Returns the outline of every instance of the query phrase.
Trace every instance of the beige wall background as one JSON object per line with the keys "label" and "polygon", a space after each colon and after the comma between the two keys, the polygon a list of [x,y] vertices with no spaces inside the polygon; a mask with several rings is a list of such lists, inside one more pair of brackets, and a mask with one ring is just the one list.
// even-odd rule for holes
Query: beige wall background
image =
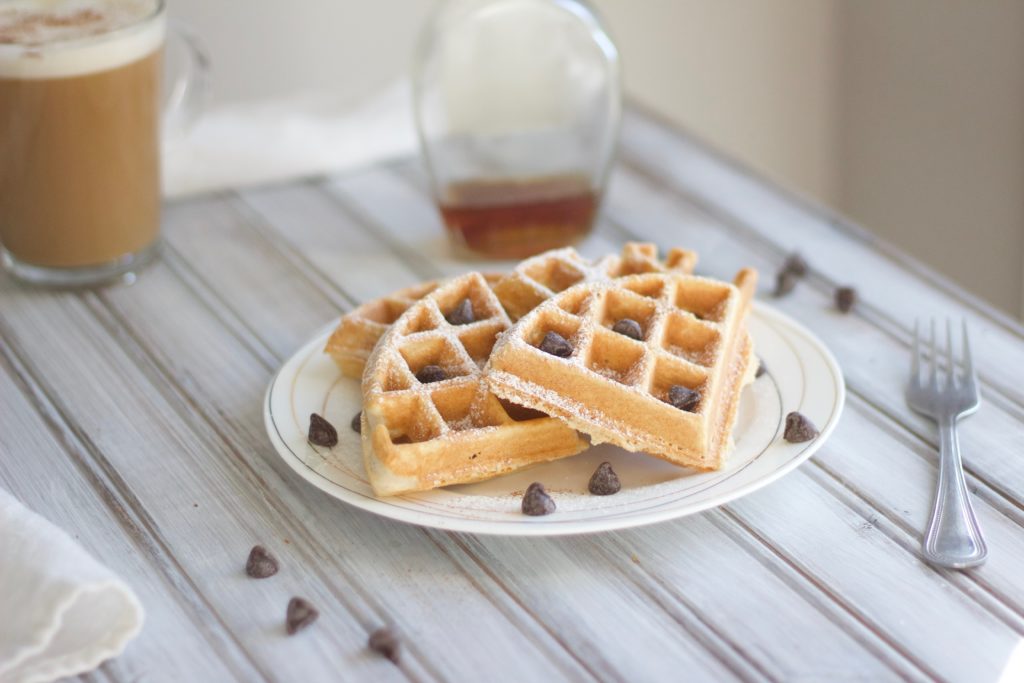
{"label": "beige wall background", "polygon": [[[1024,4],[1018,0],[774,0],[770,2],[703,0],[595,0],[623,54],[627,93],[782,183],[839,209],[1015,316],[1022,313],[1024,275]],[[290,5],[273,0],[248,0],[241,15],[239,5],[198,0],[171,0],[171,13],[195,28],[209,46],[215,73],[214,103],[239,102],[325,88],[355,102],[406,73],[417,32],[434,3],[428,0],[308,0]]]}

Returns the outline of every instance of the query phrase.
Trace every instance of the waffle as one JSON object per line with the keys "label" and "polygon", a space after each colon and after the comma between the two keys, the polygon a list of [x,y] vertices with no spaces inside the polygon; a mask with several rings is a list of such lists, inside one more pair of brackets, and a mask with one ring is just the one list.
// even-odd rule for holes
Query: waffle
{"label": "waffle", "polygon": [[[367,361],[363,379],[362,445],[366,470],[376,495],[384,496],[485,479],[533,464],[574,454],[586,448],[588,442],[563,422],[534,411],[502,402],[489,391],[482,372],[497,337],[511,326],[511,322],[484,276],[474,272],[446,282],[409,307],[383,335]],[[467,298],[471,301],[476,321],[462,325],[451,325],[445,317]],[[448,378],[426,383],[416,378],[425,374],[427,366],[439,366]]]}
{"label": "waffle", "polygon": [[[753,378],[757,365],[744,321],[756,283],[756,271],[744,269],[732,284],[695,276],[660,273],[630,276],[604,282],[577,285],[560,293],[521,318],[494,347],[486,375],[491,390],[499,397],[559,418],[589,436],[594,443],[610,442],[630,450],[652,454],[674,463],[701,469],[719,469],[731,447],[731,432],[742,387]],[[555,332],[571,344],[571,356],[559,357],[538,349],[548,332]],[[668,403],[674,386],[700,391],[697,405],[685,410]],[[640,342],[609,328],[625,317],[640,323]]]}
{"label": "waffle", "polygon": [[697,257],[694,252],[674,248],[669,251],[664,262],[658,259],[655,244],[630,242],[625,245],[620,255],[612,255],[593,261],[584,258],[571,248],[552,250],[521,262],[512,273],[498,281],[493,290],[512,320],[517,320],[547,299],[579,283],[601,281],[633,274],[667,272],[691,273],[696,264]]}
{"label": "waffle", "polygon": [[[664,263],[658,260],[654,244],[627,243],[620,256],[609,256],[596,261],[588,261],[571,248],[548,251],[520,263],[512,273],[506,276],[489,274],[485,275],[512,319],[516,319],[557,292],[581,281],[596,281],[633,273],[674,271],[690,273],[696,262],[695,254],[679,249],[671,249]],[[364,366],[375,344],[393,322],[415,302],[436,289],[441,281],[434,280],[409,287],[360,306],[343,316],[328,340],[324,350],[336,361],[345,376],[361,379]]]}

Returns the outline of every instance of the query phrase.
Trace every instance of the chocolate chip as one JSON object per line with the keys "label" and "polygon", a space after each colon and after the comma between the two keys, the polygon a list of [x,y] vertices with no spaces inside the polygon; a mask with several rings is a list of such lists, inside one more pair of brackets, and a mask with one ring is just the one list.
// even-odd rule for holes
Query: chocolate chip
{"label": "chocolate chip", "polygon": [[803,277],[807,274],[809,267],[805,259],[798,253],[795,252],[788,256],[785,262],[784,262],[782,270],[790,272],[798,278]]}
{"label": "chocolate chip", "polygon": [[545,335],[538,348],[545,352],[555,356],[564,358],[569,357],[572,353],[573,349],[570,343],[563,337],[556,332],[552,331],[548,331]]}
{"label": "chocolate chip", "polygon": [[317,620],[319,613],[317,609],[304,599],[299,597],[293,597],[288,604],[286,612],[286,630],[289,635],[293,635],[299,631],[307,627]]}
{"label": "chocolate chip", "polygon": [[469,298],[465,298],[450,312],[446,318],[449,323],[453,325],[463,325],[473,323],[476,319],[471,300]]}
{"label": "chocolate chip", "polygon": [[777,274],[776,283],[776,287],[774,293],[774,297],[781,297],[787,295],[793,290],[797,283],[799,276],[788,270],[782,270]]}
{"label": "chocolate chip", "polygon": [[362,411],[356,413],[350,422],[350,426],[353,431],[357,433],[361,433],[361,423]]}
{"label": "chocolate chip", "polygon": [[522,504],[521,508],[523,513],[530,516],[541,516],[553,513],[557,509],[554,500],[548,495],[542,483],[534,482],[527,489],[522,500]]}
{"label": "chocolate chip", "polygon": [[336,429],[325,419],[316,413],[312,413],[310,417],[310,423],[308,433],[308,440],[315,445],[330,448],[335,446],[338,442],[338,437]]}
{"label": "chocolate chip", "polygon": [[674,385],[669,388],[668,395],[668,403],[681,410],[692,412],[699,402],[701,397],[700,392],[681,385]]}
{"label": "chocolate chip", "polygon": [[425,384],[440,381],[447,379],[447,374],[440,366],[430,364],[432,365],[426,365],[417,372],[416,377],[418,381]]}
{"label": "chocolate chip", "polygon": [[272,576],[278,572],[279,566],[276,558],[261,545],[255,545],[251,550],[245,565],[245,572],[249,577],[260,579]]}
{"label": "chocolate chip", "polygon": [[767,367],[762,359],[758,358],[758,365],[757,369],[755,373],[755,378],[759,378],[764,375],[767,371]]}
{"label": "chocolate chip", "polygon": [[400,641],[394,631],[390,628],[386,627],[382,627],[373,632],[370,636],[368,642],[369,648],[385,657],[395,664],[398,664],[400,659]]}
{"label": "chocolate chip", "polygon": [[611,495],[617,493],[621,488],[621,483],[617,475],[609,462],[602,462],[593,474],[589,482],[588,487],[589,492],[594,495]]}
{"label": "chocolate chip", "polygon": [[784,439],[789,442],[794,443],[800,443],[809,441],[817,437],[819,433],[816,427],[805,416],[798,412],[792,411],[786,417],[786,421],[784,433]]}
{"label": "chocolate chip", "polygon": [[835,292],[835,299],[836,307],[843,313],[848,313],[853,307],[857,299],[857,293],[855,289],[851,287],[838,287]]}
{"label": "chocolate chip", "polygon": [[612,329],[613,331],[638,341],[642,341],[642,329],[638,322],[629,318],[623,318],[615,323]]}

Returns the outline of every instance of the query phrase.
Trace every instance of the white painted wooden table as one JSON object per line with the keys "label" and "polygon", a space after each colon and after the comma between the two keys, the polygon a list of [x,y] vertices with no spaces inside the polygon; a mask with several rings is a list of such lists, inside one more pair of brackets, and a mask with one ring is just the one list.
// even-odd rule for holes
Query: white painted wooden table
{"label": "white painted wooden table", "polygon": [[[407,284],[469,267],[448,253],[418,166],[413,159],[336,177],[253,191],[221,193],[169,206],[164,257],[132,286],[81,294],[28,291],[0,279],[0,485],[72,534],[135,587],[148,612],[146,628],[123,656],[82,679],[93,681],[575,680],[664,681],[998,680],[1024,635],[1024,457],[1020,446],[1024,416],[1024,344],[1021,327],[833,215],[784,193],[675,130],[633,111],[626,118],[621,155],[599,229],[581,248],[594,255],[637,237],[700,250],[702,271],[726,277],[745,264],[761,269],[767,288],[787,252],[801,250],[813,271],[791,296],[773,303],[818,333],[843,364],[850,396],[840,428],[816,458],[762,492],[708,513],[633,531],[546,540],[482,537],[433,531],[382,520],[335,501],[295,477],[271,450],[261,423],[261,396],[272,373],[312,332],[361,301]],[[974,331],[986,403],[961,429],[969,481],[992,551],[985,567],[963,573],[923,565],[918,547],[935,479],[936,439],[932,426],[909,412],[901,398],[913,318],[931,315],[966,316]],[[405,654],[399,667],[365,650],[367,632],[388,621],[404,634]],[[323,613],[316,625],[293,637],[283,635],[284,606],[293,594],[309,598]],[[248,550],[255,543],[267,544],[283,562],[277,577],[255,582],[241,572]],[[832,291],[837,284],[855,284],[863,300],[850,316],[833,311]]]}

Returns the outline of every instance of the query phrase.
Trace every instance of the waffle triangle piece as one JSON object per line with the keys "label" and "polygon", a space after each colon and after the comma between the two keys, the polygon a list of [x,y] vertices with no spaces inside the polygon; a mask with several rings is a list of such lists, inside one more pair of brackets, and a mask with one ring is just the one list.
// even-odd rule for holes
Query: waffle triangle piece
{"label": "waffle triangle piece", "polygon": [[[680,249],[671,249],[663,262],[658,259],[655,245],[647,243],[626,243],[621,255],[610,255],[592,262],[584,258],[571,248],[552,250],[523,261],[509,275],[484,274],[505,309],[514,320],[554,294],[580,282],[599,281],[630,274],[653,272],[691,272],[696,262],[696,254]],[[329,338],[324,350],[334,359],[345,375],[357,379],[361,378],[366,361],[378,340],[406,309],[438,287],[442,281],[433,280],[406,288],[362,305],[344,315]]]}
{"label": "waffle triangle piece", "polygon": [[[704,469],[719,469],[731,447],[731,434],[742,389],[757,369],[745,320],[756,283],[756,271],[741,270],[732,284],[695,276],[660,273],[637,275],[571,287],[524,315],[493,349],[486,374],[491,390],[500,397],[559,418],[589,436],[594,443],[609,442],[633,451],[646,452],[677,464]],[[570,342],[564,358],[540,349],[560,350],[543,340],[550,331]],[[623,318],[638,323],[640,341],[612,329]]]}
{"label": "waffle triangle piece", "polygon": [[[497,337],[511,326],[511,322],[485,278],[474,272],[446,282],[406,309],[379,341],[366,364],[363,379],[363,411],[362,442],[365,467],[375,494],[385,496],[486,479],[532,464],[579,453],[588,443],[562,421],[527,409],[503,403],[489,391],[482,372]],[[467,298],[471,304],[475,321],[455,326],[446,320]]]}

